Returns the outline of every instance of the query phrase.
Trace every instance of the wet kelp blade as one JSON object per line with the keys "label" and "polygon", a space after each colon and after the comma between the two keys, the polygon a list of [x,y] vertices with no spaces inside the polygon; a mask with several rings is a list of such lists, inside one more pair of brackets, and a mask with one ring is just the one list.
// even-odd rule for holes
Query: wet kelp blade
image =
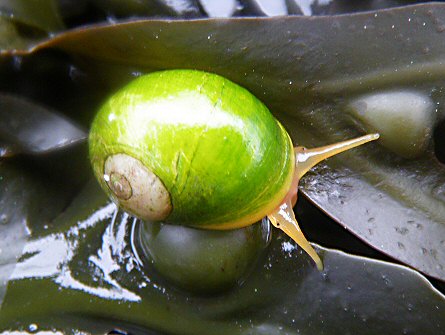
{"label": "wet kelp blade", "polygon": [[0,0],[0,16],[11,20],[11,21],[20,23],[48,33],[52,32],[61,31],[64,27],[64,25],[58,9],[59,1],[55,0]]}
{"label": "wet kelp blade", "polygon": [[45,182],[37,172],[29,168],[24,168],[17,162],[0,162],[0,276],[0,306],[2,305],[3,297],[6,292],[8,283],[17,263],[23,254],[23,249],[31,236],[38,236],[40,232],[45,230],[45,225],[48,229],[49,222],[55,218],[66,205],[67,201],[67,194],[59,187],[52,182]]}
{"label": "wet kelp blade", "polygon": [[15,24],[10,20],[6,18],[0,16],[0,54],[4,50],[10,50],[21,49],[26,48],[34,44],[42,38],[38,39],[33,38],[25,37],[20,34]]}
{"label": "wet kelp blade", "polygon": [[[390,257],[397,259],[440,279],[444,281],[444,252],[445,236],[443,232],[443,223],[440,193],[445,181],[445,177],[441,174],[433,173],[431,167],[442,168],[434,159],[415,160],[416,166],[409,164],[400,168],[396,176],[385,171],[377,170],[373,173],[367,174],[368,178],[352,173],[350,169],[335,163],[331,164],[331,172],[326,174],[326,166],[317,167],[301,181],[301,190],[306,195],[326,213],[338,221],[343,223],[347,229],[367,243],[375,247]],[[428,198],[421,193],[416,195],[416,185],[406,185],[411,175],[416,172],[427,178],[438,181]],[[399,183],[411,194],[405,194],[407,198],[397,201],[397,193],[400,189],[392,188],[395,183]],[[424,201],[429,201],[430,208],[436,207],[437,211],[431,214],[424,210]],[[365,164],[355,157],[348,157],[358,165]]]}
{"label": "wet kelp blade", "polygon": [[0,138],[3,143],[10,144],[9,154],[21,152],[28,154],[40,154],[57,150],[86,141],[87,137],[87,133],[79,126],[72,121],[50,109],[21,97],[3,93],[0,93]]}
{"label": "wet kelp blade", "polygon": [[[81,56],[92,66],[88,68],[91,80],[104,81],[116,88],[131,79],[137,68],[140,72],[174,68],[194,68],[218,73],[244,86],[266,103],[291,133],[295,144],[309,146],[324,145],[357,136],[350,114],[345,112],[345,106],[359,95],[378,90],[384,91],[407,85],[424,95],[431,96],[436,104],[442,105],[445,101],[440,93],[445,72],[445,45],[443,41],[445,22],[445,4],[433,3],[344,16],[214,19],[181,21],[149,20],[83,28],[60,35],[24,53],[50,48],[61,49],[72,55]],[[362,214],[362,208],[351,206],[346,201],[343,206],[331,206],[328,198],[315,197],[313,192],[308,194],[322,208],[329,208],[329,214],[374,247],[427,274],[443,280],[445,276],[445,248],[441,247],[445,233],[445,208],[442,189],[445,167],[437,161],[429,148],[420,159],[422,169],[416,168],[418,160],[406,160],[375,145],[368,145],[340,159],[351,174],[366,175],[367,191],[355,195],[369,198],[384,194],[389,200],[378,204],[380,226],[386,227],[383,234],[363,234],[363,227],[369,228],[371,217]],[[423,234],[400,234],[412,230],[412,213],[416,213],[415,222],[423,227]],[[335,180],[336,175],[332,169],[323,169],[324,177]],[[354,181],[349,186],[360,189],[361,185]],[[126,65],[129,69],[127,75],[121,76]],[[370,204],[372,212],[378,209],[376,205]],[[435,246],[424,251],[425,245]]]}
{"label": "wet kelp blade", "polygon": [[[445,307],[445,297],[436,290],[417,272],[401,266],[356,256],[314,245],[324,261],[325,269],[321,273],[313,266],[310,258],[282,233],[274,238],[265,258],[241,287],[221,295],[207,297],[192,295],[171,286],[159,278],[147,277],[141,270],[131,245],[131,233],[135,220],[125,213],[117,211],[116,206],[107,200],[95,181],[89,183],[67,209],[45,230],[40,228],[44,223],[37,220],[27,226],[33,232],[24,245],[23,252],[10,279],[2,284],[7,286],[5,297],[0,309],[0,331],[25,331],[31,323],[38,325],[40,332],[54,329],[68,333],[73,329],[84,332],[103,333],[116,328],[125,331],[137,330],[171,334],[296,334],[301,333],[318,334],[323,333],[332,335],[350,333],[370,334],[387,333],[439,334],[445,325],[443,314]],[[2,244],[10,242],[12,235],[1,235],[0,240]]]}

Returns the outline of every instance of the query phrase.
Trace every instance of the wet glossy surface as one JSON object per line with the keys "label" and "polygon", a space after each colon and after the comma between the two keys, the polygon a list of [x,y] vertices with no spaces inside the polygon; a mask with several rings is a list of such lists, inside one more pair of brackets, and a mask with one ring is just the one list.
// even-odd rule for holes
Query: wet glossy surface
{"label": "wet glossy surface", "polygon": [[228,231],[218,231],[202,230],[178,226],[156,223],[150,223],[138,222],[133,232],[135,251],[139,256],[140,261],[144,270],[153,277],[159,276],[177,286],[200,295],[212,293],[221,294],[234,287],[242,285],[248,278],[253,268],[263,261],[265,250],[270,242],[272,229],[266,217],[260,222],[244,228]]}
{"label": "wet glossy surface", "polygon": [[[323,243],[352,253],[351,244],[364,246],[351,233],[345,242],[343,234],[347,228],[376,249],[370,254],[377,259],[382,257],[378,250],[438,278],[444,278],[443,234],[444,200],[442,121],[444,100],[443,39],[445,21],[442,2],[418,6],[331,17],[240,19],[181,22],[148,19],[143,23],[115,25],[117,17],[110,7],[103,9],[107,27],[85,27],[43,45],[38,53],[22,57],[0,57],[0,83],[2,90],[27,97],[58,110],[88,126],[98,103],[115,89],[135,76],[157,69],[193,67],[221,74],[248,88],[264,101],[290,131],[296,144],[314,146],[343,140],[357,135],[348,121],[345,106],[359,98],[378,91],[408,90],[433,101],[437,118],[433,125],[435,148],[427,146],[423,157],[407,160],[373,143],[340,160],[331,159],[303,179],[301,189],[337,219],[338,223],[310,217],[305,229],[316,219],[320,224],[314,240],[329,227],[338,227],[335,234],[330,231]],[[76,289],[60,288],[51,277],[20,279],[6,283],[26,243],[32,243],[47,236],[67,232],[107,203],[92,203],[88,194],[81,194],[87,202],[74,204],[57,220],[43,219],[39,209],[47,209],[65,193],[74,194],[72,186],[76,173],[68,173],[64,183],[54,178],[56,170],[52,154],[19,162],[15,167],[21,179],[8,172],[0,171],[0,235],[0,275],[1,316],[0,327],[18,333],[54,332],[103,334],[114,328],[138,334],[181,333],[193,324],[193,334],[214,332],[224,334],[318,333],[331,334],[389,333],[438,334],[443,328],[443,300],[418,274],[393,265],[371,266],[378,262],[322,249],[329,272],[323,272],[323,284],[306,262],[306,258],[281,240],[273,241],[263,269],[254,271],[237,294],[233,292],[215,300],[193,298],[169,286],[157,299],[150,289],[140,289],[126,280],[141,278],[135,270],[130,277],[122,265],[110,274],[120,286],[142,297],[141,303],[109,300]],[[93,284],[94,273],[88,259],[98,258],[107,222],[86,230],[92,237],[86,240],[76,239],[86,254],[71,260],[72,277],[87,286],[111,288],[105,282]],[[303,7],[301,1],[287,1],[298,3],[294,13],[331,14],[403,5],[414,1],[377,0],[348,2],[334,0],[324,5]],[[0,19],[1,50],[27,46],[43,35],[18,28],[21,17]],[[69,27],[93,22],[91,15],[84,17],[86,0],[69,1],[77,9],[70,12]],[[71,149],[59,158],[67,169],[74,170],[77,162],[87,162],[86,155],[74,155]],[[38,185],[29,182],[25,167],[45,170]],[[51,183],[64,191],[53,193],[46,201],[43,192]],[[42,28],[49,22],[48,18],[32,15]],[[242,2],[254,5],[235,10],[253,10],[256,0]],[[54,212],[59,213],[66,207],[67,201]],[[8,3],[21,6],[28,0]]]}
{"label": "wet glossy surface", "polygon": [[72,121],[57,113],[49,108],[27,100],[22,97],[8,94],[0,93],[0,138],[8,144],[17,148],[15,152],[21,152],[29,154],[43,154],[48,152],[60,150],[86,141],[88,136],[86,131]]}
{"label": "wet glossy surface", "polygon": [[[354,130],[346,106],[357,98],[374,92],[408,88],[421,96],[428,96],[436,107],[433,111],[437,122],[443,113],[443,53],[443,37],[445,17],[445,7],[441,2],[352,15],[316,17],[284,17],[222,20],[177,21],[150,20],[85,28],[69,32],[41,44],[32,51],[54,47],[63,49],[69,54],[84,57],[83,67],[92,82],[119,87],[134,77],[149,71],[170,68],[196,68],[221,74],[248,89],[265,102],[290,133],[296,145],[314,146],[337,142],[358,135]],[[322,208],[329,207],[329,214],[370,245],[438,279],[445,279],[444,248],[438,248],[445,232],[443,190],[444,169],[429,145],[419,158],[406,160],[379,145],[368,145],[366,149],[358,150],[341,161],[349,167],[343,173],[365,175],[365,184],[358,182],[357,187],[347,188],[352,198],[385,196],[389,201],[374,202],[375,207],[388,209],[380,212],[384,234],[362,235],[363,227],[368,227],[368,216],[344,202],[345,206],[329,206],[329,199],[316,196],[303,185],[302,190]],[[399,234],[398,230],[410,230],[411,214],[414,209],[416,223],[421,223],[426,231],[419,235]],[[434,247],[432,252],[405,252],[421,250],[432,243]],[[327,168],[323,173],[330,179],[335,179],[335,172]],[[333,183],[326,186],[334,188],[328,194],[340,192]],[[194,43],[194,49],[189,47],[191,39]],[[167,48],[169,57],[164,57]],[[406,248],[398,248],[400,243]]]}
{"label": "wet glossy surface", "polygon": [[[205,296],[188,293],[157,278],[150,277],[140,266],[131,237],[135,220],[124,213],[117,212],[115,205],[108,202],[96,184],[92,183],[84,189],[63,214],[47,227],[39,229],[40,222],[25,225],[32,233],[26,237],[15,260],[5,261],[12,269],[8,278],[2,285],[4,295],[0,310],[0,331],[58,331],[73,334],[79,331],[100,335],[115,328],[126,330],[136,334],[260,334],[337,333],[336,329],[341,329],[342,334],[349,333],[374,334],[380,332],[418,334],[435,334],[445,326],[443,316],[445,297],[433,289],[427,281],[412,270],[387,263],[348,255],[332,250],[316,247],[326,267],[322,273],[315,269],[307,256],[285,237],[279,234],[274,236],[263,262],[257,265],[242,285],[220,295]],[[8,241],[9,236],[1,240],[2,244]],[[20,223],[14,222],[11,227]]]}

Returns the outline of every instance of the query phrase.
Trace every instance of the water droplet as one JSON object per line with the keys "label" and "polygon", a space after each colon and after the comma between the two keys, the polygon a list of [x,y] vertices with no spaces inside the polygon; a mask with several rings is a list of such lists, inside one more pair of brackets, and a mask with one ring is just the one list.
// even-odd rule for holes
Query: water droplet
{"label": "water droplet", "polygon": [[397,244],[399,248],[399,249],[404,250],[405,250],[405,247],[403,243],[399,242]]}
{"label": "water droplet", "polygon": [[107,15],[107,22],[111,24],[115,24],[117,23],[117,19],[113,16],[109,15],[108,17]]}
{"label": "water droplet", "polygon": [[406,235],[409,231],[409,229],[405,227],[395,227],[395,231],[402,235]]}
{"label": "water droplet", "polygon": [[425,255],[429,252],[428,251],[426,248],[422,247],[421,250],[422,254]]}
{"label": "water droplet", "polygon": [[9,222],[9,218],[8,215],[4,214],[3,214],[1,215],[0,216],[0,224],[4,225],[8,223]]}
{"label": "water droplet", "polygon": [[445,25],[438,25],[436,28],[437,32],[440,33],[444,32],[445,30]]}
{"label": "water droplet", "polygon": [[33,323],[34,324],[30,324],[28,327],[29,331],[32,332],[36,332],[38,329],[38,325]]}
{"label": "water droplet", "polygon": [[68,74],[71,80],[73,81],[77,81],[81,78],[85,76],[85,74],[79,69],[75,66],[71,65],[69,68]]}
{"label": "water droplet", "polygon": [[326,271],[322,273],[322,277],[323,281],[328,281],[329,279],[328,273]]}
{"label": "water droplet", "polygon": [[15,56],[14,58],[13,56],[13,66],[15,70],[19,71],[21,70],[23,57],[19,56]]}
{"label": "water droplet", "polygon": [[381,277],[384,282],[384,283],[388,288],[392,288],[392,282],[388,276],[384,274],[383,273]]}
{"label": "water droplet", "polygon": [[436,261],[438,259],[437,255],[438,257],[438,253],[436,249],[430,249],[430,253]]}

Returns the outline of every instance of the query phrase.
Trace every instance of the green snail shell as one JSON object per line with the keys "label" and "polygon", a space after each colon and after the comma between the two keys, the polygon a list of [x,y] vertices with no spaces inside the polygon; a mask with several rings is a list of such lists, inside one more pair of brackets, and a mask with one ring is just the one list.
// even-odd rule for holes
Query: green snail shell
{"label": "green snail shell", "polygon": [[102,187],[121,207],[142,219],[214,229],[228,229],[250,225],[268,214],[278,207],[287,193],[292,182],[295,160],[292,143],[288,134],[278,121],[272,116],[266,106],[245,89],[218,75],[194,70],[171,70],[148,74],[137,78],[108,99],[97,114],[90,133],[90,157],[94,172]]}

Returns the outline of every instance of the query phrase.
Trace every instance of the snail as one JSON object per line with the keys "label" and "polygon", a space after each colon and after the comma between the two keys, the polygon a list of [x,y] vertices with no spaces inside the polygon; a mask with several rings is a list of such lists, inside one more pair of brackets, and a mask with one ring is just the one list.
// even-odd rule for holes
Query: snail
{"label": "snail", "polygon": [[284,128],[273,116],[265,105],[245,89],[218,75],[195,70],[167,70],[144,75],[135,79],[109,98],[100,109],[92,124],[89,139],[89,155],[95,175],[104,191],[123,209],[145,221],[158,221],[206,229],[225,230],[249,226],[267,216],[274,226],[281,229],[307,252],[321,271],[323,266],[320,258],[301,232],[293,211],[297,198],[298,181],[307,171],[324,159],[378,138],[378,134],[371,134],[320,148],[308,149],[301,147],[294,148],[290,137]]}

